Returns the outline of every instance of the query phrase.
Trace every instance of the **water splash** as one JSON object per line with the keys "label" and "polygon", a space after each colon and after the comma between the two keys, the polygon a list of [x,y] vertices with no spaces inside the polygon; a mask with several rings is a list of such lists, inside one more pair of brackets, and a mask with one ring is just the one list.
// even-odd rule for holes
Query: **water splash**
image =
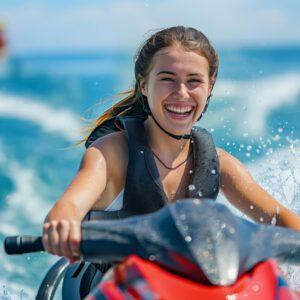
{"label": "water splash", "polygon": [[[285,206],[292,210],[300,216],[300,171],[299,167],[300,163],[300,149],[298,145],[299,141],[297,140],[289,139],[291,147],[275,151],[265,158],[249,166],[249,168],[256,179],[264,188],[266,190]],[[293,289],[300,290],[300,267],[281,264],[283,265],[280,266],[289,284]],[[275,225],[277,221],[277,215],[281,212],[278,206],[270,224]],[[283,132],[280,127],[277,132]]]}

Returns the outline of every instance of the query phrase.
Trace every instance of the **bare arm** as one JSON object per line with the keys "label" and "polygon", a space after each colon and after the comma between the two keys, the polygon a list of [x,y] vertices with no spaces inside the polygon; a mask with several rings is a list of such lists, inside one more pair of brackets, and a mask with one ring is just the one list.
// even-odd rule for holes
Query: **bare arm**
{"label": "bare arm", "polygon": [[81,234],[80,225],[82,220],[104,190],[110,175],[107,169],[106,160],[100,149],[94,147],[90,147],[83,156],[79,171],[65,192],[49,212],[46,218],[43,228],[43,243],[46,250],[53,254],[69,257],[72,261],[79,258],[79,243],[81,239]]}
{"label": "bare arm", "polygon": [[[46,250],[50,253],[68,257],[72,260],[79,259],[79,245],[81,238],[81,222],[90,209],[96,206],[100,209],[105,208],[109,202],[104,198],[112,194],[122,186],[124,174],[127,167],[127,142],[124,133],[118,132],[106,136],[94,142],[84,154],[79,170],[77,174],[65,192],[49,212],[46,218],[43,228],[43,243]],[[113,164],[116,160],[119,164]]]}
{"label": "bare arm", "polygon": [[107,173],[106,161],[101,151],[95,147],[91,147],[86,152],[83,157],[79,170],[77,174],[65,192],[48,214],[47,220],[59,220],[63,219],[68,220],[72,220],[80,222],[84,217],[99,197],[104,190],[107,183],[108,174]]}
{"label": "bare arm", "polygon": [[255,221],[271,224],[273,218],[275,217],[276,225],[287,227],[300,231],[300,217],[277,201],[260,186],[254,179],[242,163],[238,160],[222,149],[218,149],[218,154],[220,162],[221,182],[221,188],[228,200],[237,208]]}

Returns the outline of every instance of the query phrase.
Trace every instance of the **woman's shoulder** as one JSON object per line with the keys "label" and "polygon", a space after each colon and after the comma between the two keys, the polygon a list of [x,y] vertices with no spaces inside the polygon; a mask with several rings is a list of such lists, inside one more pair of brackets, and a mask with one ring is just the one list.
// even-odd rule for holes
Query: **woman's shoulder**
{"label": "woman's shoulder", "polygon": [[94,141],[88,148],[94,147],[100,150],[104,150],[107,148],[109,149],[113,147],[118,147],[116,148],[127,146],[125,135],[125,132],[123,131],[118,131],[106,135]]}
{"label": "woman's shoulder", "polygon": [[239,162],[239,160],[231,154],[225,150],[221,148],[217,147],[216,148],[217,154],[220,161],[227,162],[233,161],[238,162]]}
{"label": "woman's shoulder", "polygon": [[123,174],[126,169],[128,160],[127,155],[128,151],[127,148],[127,144],[124,132],[116,132],[107,135],[96,140],[88,147],[83,156],[81,164],[81,168],[89,170],[100,174],[105,170],[108,179],[115,177],[120,173]]}
{"label": "woman's shoulder", "polygon": [[225,150],[217,147],[217,152],[219,160],[220,166],[220,170],[221,176],[224,175],[229,178],[233,178],[237,180],[241,179],[242,176],[244,179],[249,178],[251,177],[249,172],[246,167],[241,161],[231,154]]}
{"label": "woman's shoulder", "polygon": [[87,151],[88,153],[90,149],[97,149],[103,155],[107,162],[112,160],[112,161],[116,158],[118,158],[118,160],[126,155],[127,155],[127,143],[124,131],[119,131],[117,132],[111,133],[99,138],[95,141],[88,147]]}

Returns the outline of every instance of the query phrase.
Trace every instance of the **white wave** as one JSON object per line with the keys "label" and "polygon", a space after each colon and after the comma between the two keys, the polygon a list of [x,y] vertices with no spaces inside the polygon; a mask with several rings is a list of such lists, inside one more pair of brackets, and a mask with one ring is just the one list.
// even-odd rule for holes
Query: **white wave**
{"label": "white wave", "polygon": [[[47,211],[51,208],[43,198],[43,194],[41,188],[42,184],[33,170],[22,166],[16,161],[10,161],[4,166],[13,182],[15,187],[14,191],[6,197],[7,207],[4,212],[1,212],[1,220],[6,226],[1,227],[1,232],[5,232],[5,234],[14,234],[18,233],[19,227],[21,222],[16,222],[12,224],[11,220],[16,220],[26,222],[28,225],[41,224],[46,215]],[[37,208],[39,213],[36,215]],[[20,209],[22,213],[20,216]]]}
{"label": "white wave", "polygon": [[[1,222],[0,233],[1,237],[12,235],[27,234],[34,234],[37,230],[40,235],[42,228],[42,223],[51,204],[45,201],[43,189],[40,184],[39,179],[34,170],[25,167],[20,163],[10,158],[5,152],[5,148],[0,141],[0,153],[7,157],[5,160],[0,160],[0,168],[6,171],[6,173],[14,183],[14,190],[2,200],[4,209],[0,210],[0,216]],[[34,299],[34,294],[37,292],[33,290],[31,282],[28,278],[36,275],[32,272],[28,272],[30,256],[17,258],[5,255],[4,251],[0,251],[1,270],[0,287],[0,299]],[[49,255],[45,264],[45,257],[42,262],[46,269],[50,264],[52,259]],[[22,284],[16,282],[14,278],[22,279]],[[36,278],[42,279],[37,274]]]}
{"label": "white wave", "polygon": [[[256,80],[239,81],[227,80],[219,81],[213,93],[214,95],[211,101],[216,101],[216,110],[204,119],[205,123],[212,128],[215,128],[224,125],[224,120],[231,120],[237,125],[231,130],[236,134],[240,135],[247,133],[252,136],[262,136],[266,131],[266,123],[268,115],[273,111],[285,105],[295,104],[300,93],[300,73],[287,73]],[[226,107],[221,103],[226,101]]]}
{"label": "white wave", "polygon": [[[5,197],[6,198],[1,200],[4,201],[5,209],[0,211],[1,222],[0,233],[4,235],[13,235],[18,234],[22,231],[22,227],[25,223],[28,228],[34,228],[41,225],[49,209],[51,204],[46,201],[45,196],[48,192],[43,188],[43,184],[33,169],[24,166],[19,162],[13,159],[9,158],[0,142],[0,159],[3,154],[6,158],[5,160],[0,160],[0,168],[4,170],[7,175],[13,183],[14,188],[12,192]],[[17,222],[12,221],[17,219]],[[37,211],[38,209],[38,213],[34,213]]]}
{"label": "white wave", "polygon": [[36,101],[7,94],[0,93],[0,117],[16,118],[17,119],[32,122],[38,125],[46,132],[53,133],[73,142],[78,140],[82,132],[82,129],[79,116],[77,116],[73,113],[64,109],[55,109],[41,102]]}

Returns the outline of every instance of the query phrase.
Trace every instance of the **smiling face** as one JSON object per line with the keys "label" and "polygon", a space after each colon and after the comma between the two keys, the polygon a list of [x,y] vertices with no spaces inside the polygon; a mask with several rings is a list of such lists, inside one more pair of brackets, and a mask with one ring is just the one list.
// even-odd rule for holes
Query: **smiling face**
{"label": "smiling face", "polygon": [[207,59],[203,56],[195,52],[186,50],[178,45],[175,45],[159,50],[154,56],[151,63],[150,70],[147,77],[140,79],[140,85],[142,93],[147,98],[150,109],[155,118],[162,127],[173,134],[184,134],[189,133],[193,125],[197,121],[204,109],[207,99],[210,94],[212,85],[209,76],[209,65]]}

